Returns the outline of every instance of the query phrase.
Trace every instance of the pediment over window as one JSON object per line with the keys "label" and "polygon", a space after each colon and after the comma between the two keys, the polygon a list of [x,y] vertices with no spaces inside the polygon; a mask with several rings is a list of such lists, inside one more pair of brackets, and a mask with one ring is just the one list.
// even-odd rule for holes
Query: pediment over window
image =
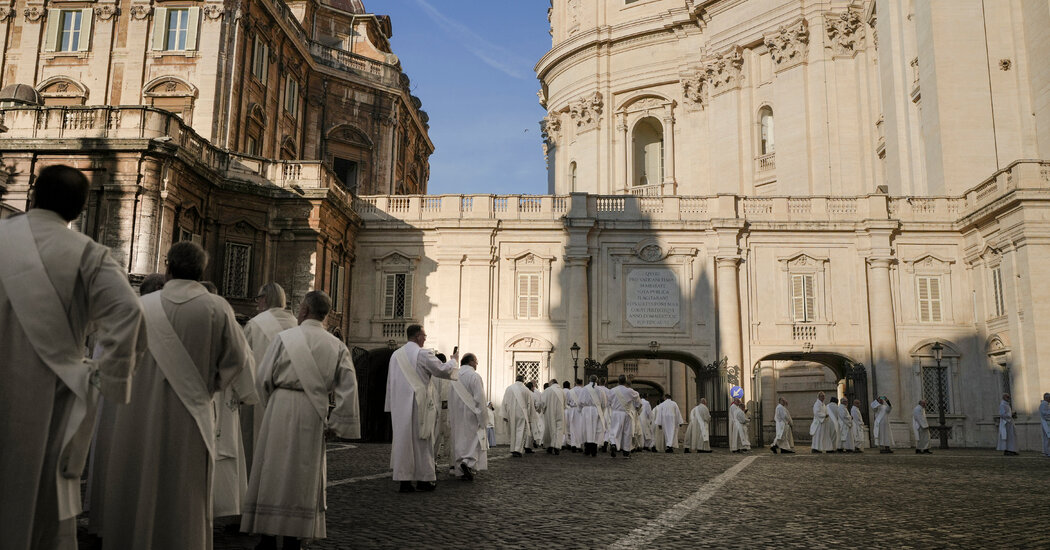
{"label": "pediment over window", "polygon": [[397,251],[392,251],[374,259],[376,265],[376,269],[380,271],[414,271],[419,260],[419,256],[407,255]]}
{"label": "pediment over window", "polygon": [[811,272],[824,271],[826,266],[829,261],[828,257],[817,256],[801,252],[791,255],[778,258],[782,271],[801,272]]}
{"label": "pediment over window", "polygon": [[374,148],[374,142],[364,132],[357,128],[346,124],[342,124],[331,129],[328,133],[328,139],[345,143],[370,150]]}
{"label": "pediment over window", "polygon": [[190,97],[194,98],[198,97],[198,90],[195,86],[180,78],[172,76],[163,76],[152,80],[143,87],[145,97]]}
{"label": "pediment over window", "polygon": [[61,76],[57,76],[48,79],[40,83],[37,88],[45,105],[81,105],[85,104],[88,96],[88,90],[86,86],[79,82],[68,77]]}
{"label": "pediment over window", "polygon": [[988,355],[1000,354],[1009,352],[1011,350],[1009,336],[1005,334],[995,334],[988,338],[985,346],[985,350]]}
{"label": "pediment over window", "polygon": [[554,346],[550,341],[540,336],[532,334],[519,334],[509,339],[506,344],[505,349],[510,350],[522,351],[526,350],[531,351],[539,351],[552,352]]}
{"label": "pediment over window", "polygon": [[530,250],[526,250],[520,252],[515,255],[505,258],[510,262],[519,268],[526,267],[548,268],[555,258],[552,256],[545,256]]}
{"label": "pediment over window", "polygon": [[910,272],[935,273],[947,273],[951,270],[951,265],[956,260],[933,254],[926,254],[913,259],[902,260],[905,271]]}

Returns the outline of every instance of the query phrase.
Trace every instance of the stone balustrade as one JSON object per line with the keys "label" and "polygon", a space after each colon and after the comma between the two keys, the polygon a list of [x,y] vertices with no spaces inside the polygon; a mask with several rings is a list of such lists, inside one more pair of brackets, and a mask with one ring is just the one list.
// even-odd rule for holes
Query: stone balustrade
{"label": "stone balustrade", "polygon": [[342,49],[334,48],[315,42],[310,42],[310,54],[319,63],[332,68],[352,73],[371,80],[381,85],[392,87],[397,86],[400,72],[395,66],[380,62]]}
{"label": "stone balustrade", "polygon": [[83,148],[85,140],[148,140],[156,146],[169,148],[184,160],[200,169],[216,173],[220,179],[263,186],[274,186],[303,195],[315,196],[320,190],[322,195],[329,192],[339,197],[348,205],[353,202],[350,193],[340,183],[332,171],[320,161],[274,160],[235,153],[215,147],[170,112],[145,106],[58,106],[5,108],[0,111],[9,130],[1,135],[0,139],[22,139],[71,140],[71,146]]}

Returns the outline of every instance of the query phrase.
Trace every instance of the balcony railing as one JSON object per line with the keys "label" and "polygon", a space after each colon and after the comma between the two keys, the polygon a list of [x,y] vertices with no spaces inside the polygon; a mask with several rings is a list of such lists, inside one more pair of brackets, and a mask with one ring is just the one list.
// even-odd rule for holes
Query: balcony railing
{"label": "balcony railing", "polygon": [[336,69],[352,73],[386,86],[397,86],[400,71],[393,65],[384,63],[344,50],[327,46],[317,42],[310,42],[310,51],[312,56],[317,62]]}
{"label": "balcony railing", "polygon": [[756,166],[756,172],[765,172],[775,170],[775,153],[770,153],[768,154],[762,155],[755,158]]}

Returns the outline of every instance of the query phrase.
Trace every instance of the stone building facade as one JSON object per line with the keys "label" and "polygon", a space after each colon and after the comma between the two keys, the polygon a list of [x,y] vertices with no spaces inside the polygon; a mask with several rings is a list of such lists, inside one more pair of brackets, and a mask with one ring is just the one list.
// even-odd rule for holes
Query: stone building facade
{"label": "stone building facade", "polygon": [[[550,195],[362,196],[355,208],[361,219],[351,283],[350,341],[375,350],[397,342],[406,323],[422,321],[434,346],[447,352],[454,346],[478,354],[488,390],[496,402],[517,372],[542,381],[594,372],[627,373],[648,396],[668,392],[687,410],[703,395],[715,404],[717,437],[724,437],[725,395],[732,384],[742,386],[752,419],[753,440],[769,442],[776,395],[788,395],[799,439],[808,439],[808,419],[818,389],[866,402],[883,393],[894,403],[893,434],[900,445],[911,443],[910,412],[921,397],[935,426],[942,393],[953,446],[994,446],[999,395],[1013,393],[1022,445],[1039,446],[1037,403],[1050,387],[1050,368],[1042,343],[1050,341],[1050,296],[1038,277],[1050,255],[1050,49],[1050,9],[1045,2],[1006,0],[993,9],[978,0],[913,2],[909,0],[554,0],[550,5],[552,47],[538,65]],[[573,343],[581,348],[574,372]]]}
{"label": "stone building facade", "polygon": [[203,245],[211,257],[208,275],[240,313],[251,313],[257,286],[273,279],[286,287],[293,304],[314,287],[331,292],[337,306],[329,324],[346,333],[349,278],[359,220],[352,207],[354,193],[425,193],[433,145],[428,136],[428,118],[390,47],[391,19],[367,12],[360,0],[247,0],[236,2],[102,0],[97,2],[17,0],[0,9],[0,40],[3,44],[0,105],[7,130],[0,134],[0,161],[4,164],[3,200],[6,211],[23,209],[39,167],[63,162],[83,169],[92,179],[92,195],[80,229],[111,248],[133,277],[163,269],[166,250],[174,241],[193,240]]}

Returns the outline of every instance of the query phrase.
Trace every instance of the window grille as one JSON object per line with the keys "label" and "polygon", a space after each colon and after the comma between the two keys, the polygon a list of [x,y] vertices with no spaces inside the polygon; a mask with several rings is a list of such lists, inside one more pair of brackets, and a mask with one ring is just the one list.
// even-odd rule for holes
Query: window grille
{"label": "window grille", "polygon": [[345,271],[345,267],[340,265],[336,262],[332,262],[331,267],[329,283],[329,295],[332,301],[332,310],[336,312],[343,311],[342,303],[344,299]]}
{"label": "window grille", "polygon": [[515,376],[523,376],[524,382],[535,381],[539,380],[540,361],[515,361]]}
{"label": "window grille", "polygon": [[946,414],[951,411],[950,388],[947,377],[948,366],[946,365],[941,369],[930,366],[922,368],[922,389],[923,397],[927,403],[926,410],[928,415],[935,415],[939,414],[939,397],[938,382],[943,383],[944,389],[945,410]]}
{"label": "window grille", "polygon": [[225,265],[223,289],[226,297],[235,298],[247,298],[249,286],[251,246],[244,244],[226,242]]}

